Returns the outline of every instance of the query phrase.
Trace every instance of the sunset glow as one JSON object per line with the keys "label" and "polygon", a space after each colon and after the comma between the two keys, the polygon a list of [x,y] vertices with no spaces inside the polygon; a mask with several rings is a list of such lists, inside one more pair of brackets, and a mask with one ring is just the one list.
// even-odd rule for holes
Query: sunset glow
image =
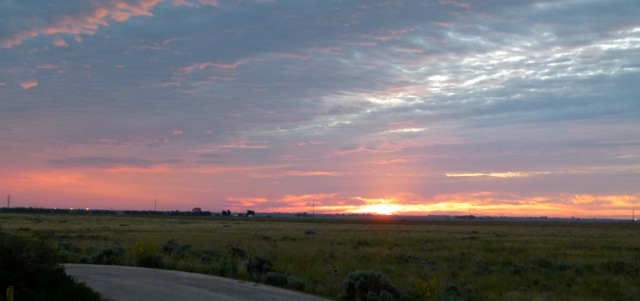
{"label": "sunset glow", "polygon": [[270,1],[174,0],[68,0],[61,6],[54,1],[12,1],[0,4],[0,193],[11,197],[12,206],[33,207],[143,209],[183,210],[240,211],[343,214],[525,216],[630,218],[633,210],[640,212],[640,110],[638,82],[640,75],[640,5],[632,1],[560,1],[552,4],[533,0],[498,3],[483,1],[375,1],[368,3],[278,0]]}

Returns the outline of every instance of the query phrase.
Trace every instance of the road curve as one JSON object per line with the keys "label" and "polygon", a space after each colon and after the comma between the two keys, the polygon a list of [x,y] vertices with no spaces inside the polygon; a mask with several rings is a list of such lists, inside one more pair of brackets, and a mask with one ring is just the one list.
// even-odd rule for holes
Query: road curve
{"label": "road curve", "polygon": [[91,265],[77,264],[65,264],[65,269],[68,274],[99,292],[106,300],[115,301],[144,300],[168,300],[209,301],[213,300],[226,301],[281,300],[319,301],[327,301],[327,299],[288,290],[247,282],[219,277],[200,274],[165,270],[120,266]]}

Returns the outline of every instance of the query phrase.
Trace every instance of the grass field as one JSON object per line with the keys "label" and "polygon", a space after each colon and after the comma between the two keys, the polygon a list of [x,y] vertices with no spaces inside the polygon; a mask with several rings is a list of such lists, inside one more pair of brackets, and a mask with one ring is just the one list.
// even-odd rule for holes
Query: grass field
{"label": "grass field", "polygon": [[0,214],[0,226],[3,231],[37,237],[57,248],[63,261],[148,266],[205,273],[249,280],[256,279],[246,268],[248,262],[258,257],[268,260],[276,274],[294,280],[290,287],[334,299],[340,298],[343,283],[351,272],[362,270],[377,270],[387,275],[404,296],[416,300],[640,300],[640,224],[616,222],[607,223],[563,222],[409,221],[384,219],[366,220],[242,218],[218,217],[151,217],[67,214],[5,214]]}

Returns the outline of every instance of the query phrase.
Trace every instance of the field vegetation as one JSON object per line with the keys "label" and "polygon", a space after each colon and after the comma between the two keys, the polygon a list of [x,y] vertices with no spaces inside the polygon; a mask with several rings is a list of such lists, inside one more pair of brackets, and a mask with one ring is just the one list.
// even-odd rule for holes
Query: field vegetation
{"label": "field vegetation", "polygon": [[539,222],[427,221],[378,218],[368,220],[292,218],[288,219],[221,217],[172,217],[63,214],[4,214],[0,215],[0,226],[4,232],[32,237],[48,244],[57,250],[61,261],[73,263],[132,265],[203,273],[260,282],[302,291],[332,299],[395,300],[637,300],[640,295],[640,224],[628,222]]}

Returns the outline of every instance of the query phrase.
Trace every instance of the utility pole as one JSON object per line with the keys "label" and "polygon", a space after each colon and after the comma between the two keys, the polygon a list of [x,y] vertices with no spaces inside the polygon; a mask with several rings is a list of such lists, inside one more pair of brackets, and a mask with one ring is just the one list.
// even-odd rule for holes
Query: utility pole
{"label": "utility pole", "polygon": [[315,200],[313,200],[312,207],[312,217],[315,218]]}
{"label": "utility pole", "polygon": [[154,211],[157,211],[157,199],[154,199]]}
{"label": "utility pole", "polygon": [[11,206],[11,196],[12,195],[8,194],[7,199],[7,208],[10,208]]}

